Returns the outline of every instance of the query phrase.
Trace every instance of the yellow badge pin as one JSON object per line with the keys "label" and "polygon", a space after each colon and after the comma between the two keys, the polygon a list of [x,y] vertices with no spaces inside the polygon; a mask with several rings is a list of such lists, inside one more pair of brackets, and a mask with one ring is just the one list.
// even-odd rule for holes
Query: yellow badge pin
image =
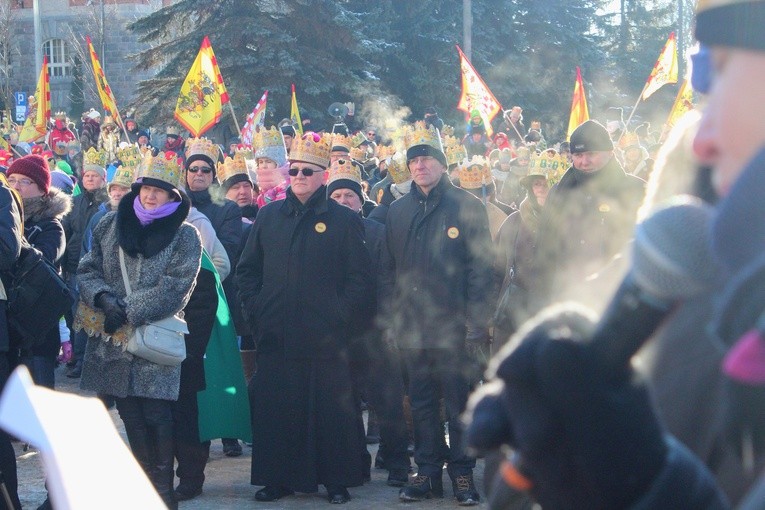
{"label": "yellow badge pin", "polygon": [[455,239],[459,236],[459,229],[456,227],[450,227],[447,231],[448,238]]}
{"label": "yellow badge pin", "polygon": [[327,229],[327,228],[326,224],[322,222],[319,222],[315,224],[315,231],[319,233],[324,233]]}

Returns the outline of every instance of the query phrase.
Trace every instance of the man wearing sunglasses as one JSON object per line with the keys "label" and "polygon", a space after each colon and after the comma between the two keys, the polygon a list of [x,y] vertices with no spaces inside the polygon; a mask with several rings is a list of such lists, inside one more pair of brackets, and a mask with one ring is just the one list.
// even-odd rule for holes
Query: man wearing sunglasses
{"label": "man wearing sunglasses", "polygon": [[254,494],[257,501],[274,501],[297,492],[316,493],[319,485],[325,485],[330,503],[343,504],[351,499],[346,488],[363,484],[361,452],[363,448],[347,355],[348,341],[354,328],[370,313],[372,293],[370,258],[364,243],[364,230],[358,214],[328,198],[324,180],[330,160],[330,136],[309,132],[293,141],[289,157],[291,183],[284,200],[271,202],[261,208],[245,245],[236,275],[245,318],[252,329],[257,349],[257,371],[249,382],[253,436],[251,484],[265,486]]}

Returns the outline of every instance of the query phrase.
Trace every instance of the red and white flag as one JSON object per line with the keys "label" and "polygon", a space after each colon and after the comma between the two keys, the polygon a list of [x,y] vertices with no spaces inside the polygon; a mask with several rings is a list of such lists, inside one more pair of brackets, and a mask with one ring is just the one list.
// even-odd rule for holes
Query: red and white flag
{"label": "red and white flag", "polygon": [[268,90],[266,90],[251,113],[246,118],[245,124],[241,131],[241,144],[252,147],[252,142],[253,136],[256,131],[258,126],[262,127],[264,125],[267,102]]}

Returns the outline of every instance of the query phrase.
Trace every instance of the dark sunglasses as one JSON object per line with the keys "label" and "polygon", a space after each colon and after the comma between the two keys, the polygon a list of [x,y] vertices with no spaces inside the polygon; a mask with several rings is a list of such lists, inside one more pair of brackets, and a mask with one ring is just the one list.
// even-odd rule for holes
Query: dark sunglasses
{"label": "dark sunglasses", "polygon": [[188,170],[191,173],[197,173],[201,172],[205,174],[208,174],[212,172],[212,167],[208,167],[204,166],[206,167],[189,167]]}
{"label": "dark sunglasses", "polygon": [[293,177],[297,176],[301,171],[304,177],[310,177],[316,173],[324,171],[325,170],[315,170],[308,168],[301,168],[303,169],[295,168],[291,168],[288,170],[288,174]]}

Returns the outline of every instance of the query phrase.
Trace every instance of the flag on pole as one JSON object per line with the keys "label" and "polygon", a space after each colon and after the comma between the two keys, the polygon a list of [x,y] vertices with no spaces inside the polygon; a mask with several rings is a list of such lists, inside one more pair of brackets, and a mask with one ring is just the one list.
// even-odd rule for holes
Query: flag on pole
{"label": "flag on pole", "polygon": [[241,132],[241,140],[243,145],[252,146],[252,139],[257,126],[263,127],[264,123],[267,103],[268,90],[266,90],[251,113],[247,116],[245,124]]}
{"label": "flag on pole", "polygon": [[219,121],[222,113],[222,106],[230,100],[216,59],[208,37],[205,36],[197,56],[188,73],[180,91],[175,110],[175,117],[194,137],[198,137]]}
{"label": "flag on pole", "polygon": [[693,90],[687,78],[682,84],[668,118],[667,123],[667,128],[671,128],[682,115],[693,109]]}
{"label": "flag on pole", "polygon": [[674,31],[669,37],[647,81],[641,97],[643,101],[664,85],[670,83],[677,83],[678,77],[678,68],[677,45]]}
{"label": "flag on pole", "polygon": [[116,102],[113,93],[106,80],[104,72],[89,36],[86,36],[86,41],[88,45],[94,76],[99,96],[106,114],[112,115],[120,127],[122,125],[122,120],[119,114]]}
{"label": "flag on pole", "polygon": [[49,82],[48,63],[47,56],[43,56],[43,62],[34,96],[35,100],[34,104],[30,104],[28,114],[19,137],[19,141],[26,142],[34,142],[40,140],[46,136],[51,111]]}
{"label": "flag on pole", "polygon": [[483,121],[486,130],[486,134],[490,137],[493,133],[491,122],[496,115],[501,109],[501,105],[481,78],[466,57],[459,46],[456,46],[460,57],[460,62],[462,82],[462,93],[457,108],[462,111],[466,112],[468,118],[474,110],[477,110]]}
{"label": "flag on pole", "polygon": [[576,70],[576,80],[574,90],[569,123],[567,133],[567,139],[570,138],[572,132],[580,125],[589,119],[589,114],[585,90],[583,84],[580,68],[577,65]]}
{"label": "flag on pole", "polygon": [[292,95],[291,102],[291,110],[290,117],[299,136],[302,136],[303,132],[303,127],[301,118],[296,98],[295,86],[293,82],[291,85],[291,91]]}

